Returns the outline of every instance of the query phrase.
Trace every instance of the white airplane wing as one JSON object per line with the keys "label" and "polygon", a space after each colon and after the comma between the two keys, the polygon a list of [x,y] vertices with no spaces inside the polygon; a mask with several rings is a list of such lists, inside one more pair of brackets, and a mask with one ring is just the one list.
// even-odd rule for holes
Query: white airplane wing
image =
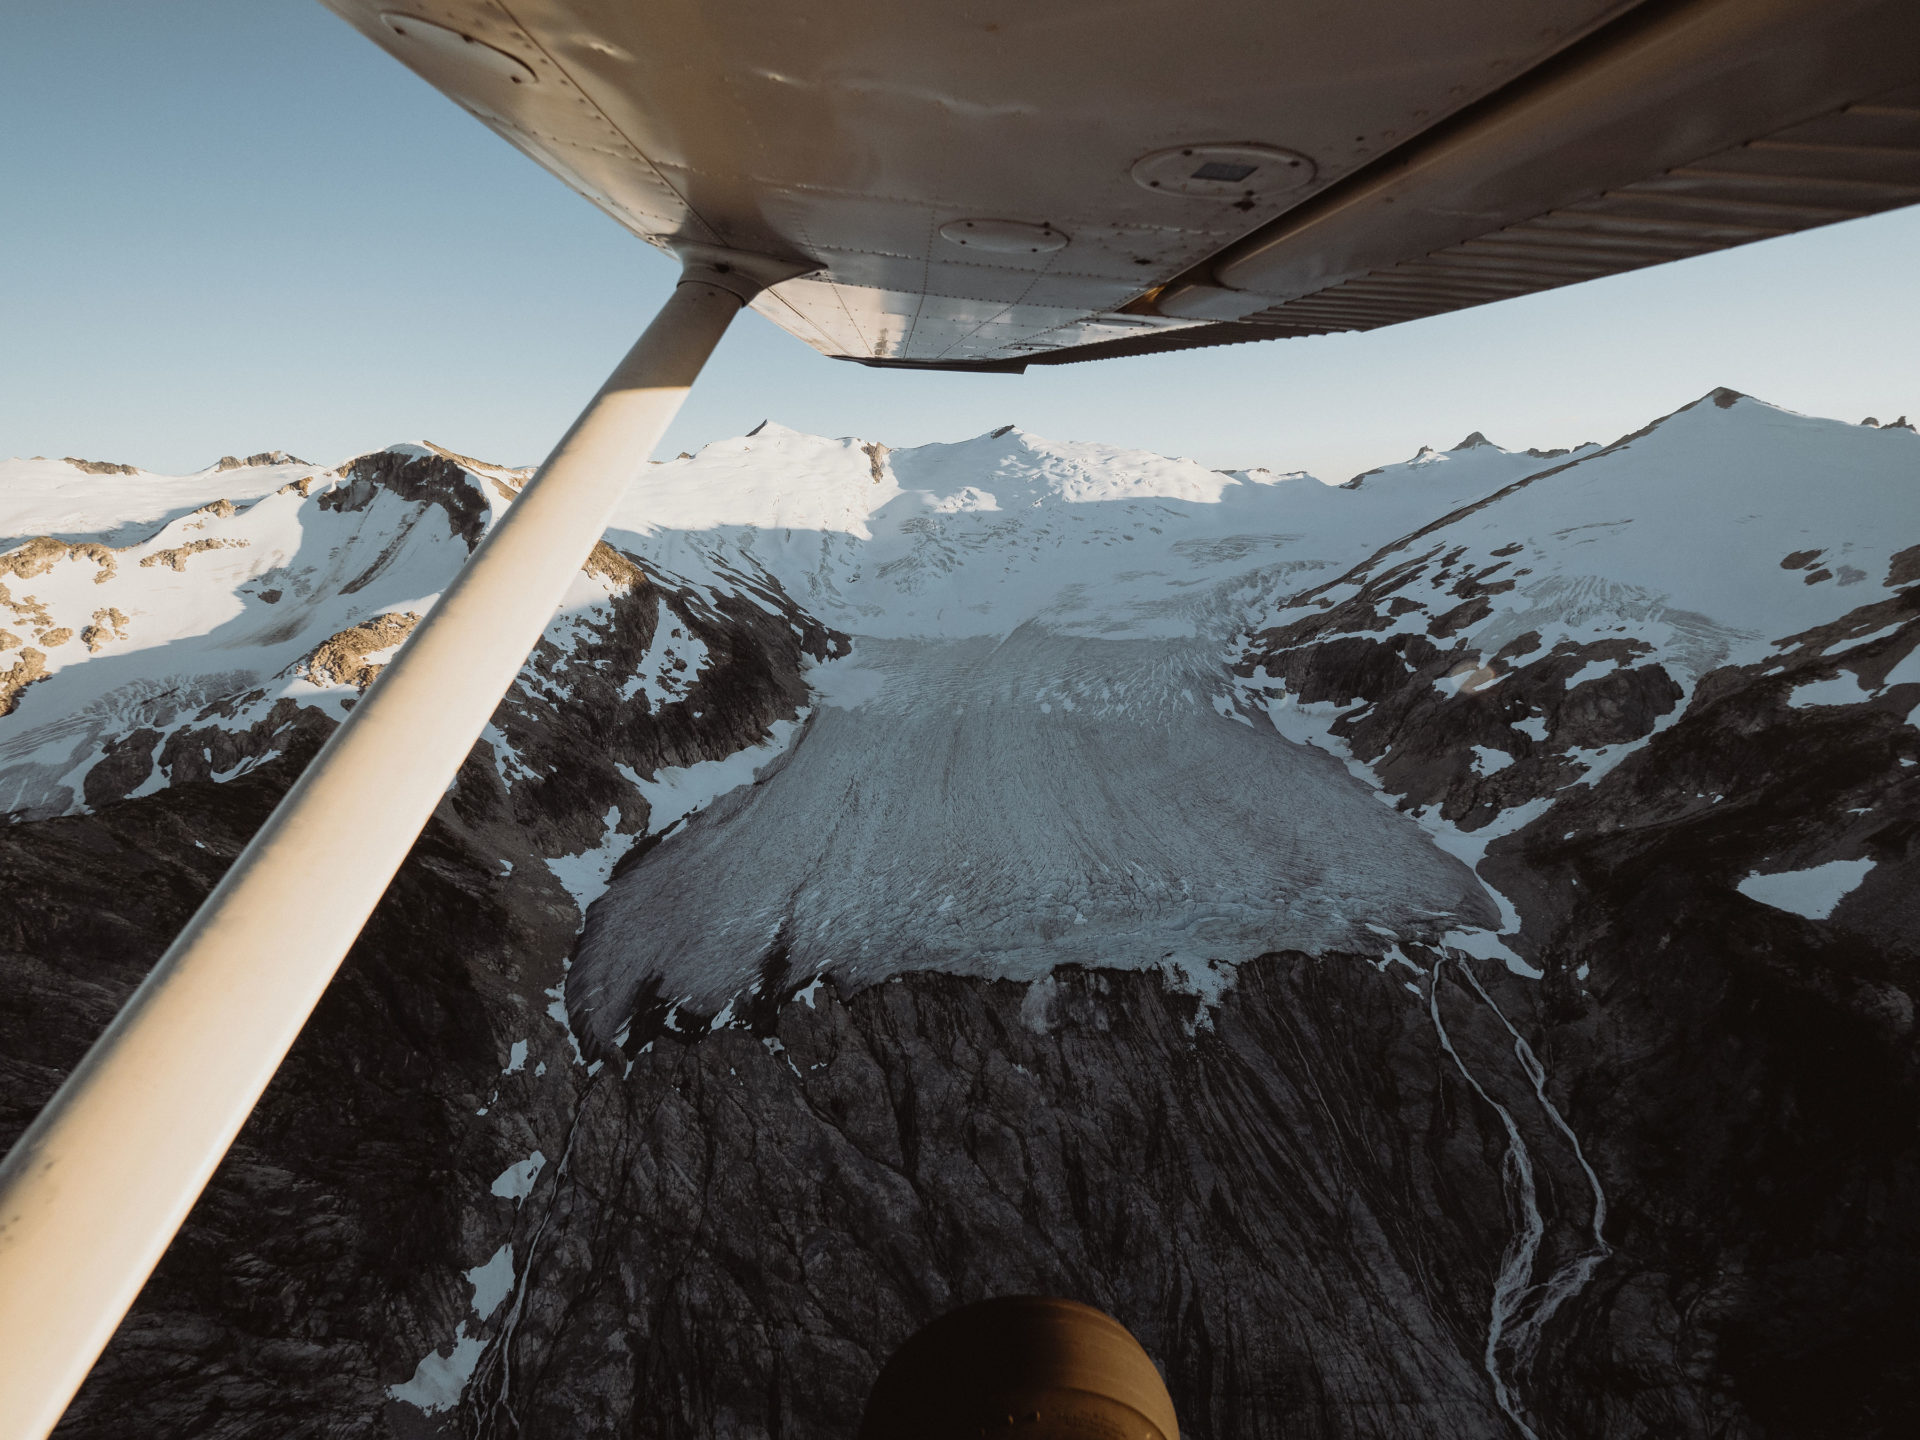
{"label": "white airplane wing", "polygon": [[1705,252],[1920,201],[1920,6],[1908,0],[1372,0],[1198,4],[1193,0],[990,0],[961,5],[894,0],[659,0],[324,0],[357,28],[641,237],[664,248],[695,243],[778,257],[814,267],[764,293],[754,308],[825,354],[878,365],[995,370],[1244,340],[1362,330]]}

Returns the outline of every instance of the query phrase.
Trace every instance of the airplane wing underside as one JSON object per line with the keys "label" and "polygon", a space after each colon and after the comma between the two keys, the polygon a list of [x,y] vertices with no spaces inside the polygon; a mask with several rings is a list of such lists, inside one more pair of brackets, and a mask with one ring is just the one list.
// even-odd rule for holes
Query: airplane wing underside
{"label": "airplane wing underside", "polygon": [[754,308],[825,354],[876,365],[994,370],[1386,325],[1720,249],[1920,201],[1920,5],[1904,0],[1352,0],[1339,4],[1102,0],[921,5],[845,0],[799,6],[736,0],[323,0],[355,26],[642,238],[665,249],[706,246],[758,253],[813,267],[763,293]]}

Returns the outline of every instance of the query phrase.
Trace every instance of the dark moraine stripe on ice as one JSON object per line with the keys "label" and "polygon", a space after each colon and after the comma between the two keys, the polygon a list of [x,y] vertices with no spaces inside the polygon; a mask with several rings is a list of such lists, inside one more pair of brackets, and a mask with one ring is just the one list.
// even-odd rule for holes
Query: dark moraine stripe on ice
{"label": "dark moraine stripe on ice", "polygon": [[641,1006],[712,1017],[753,985],[799,986],[820,973],[855,988],[913,969],[1032,980],[1063,964],[1184,972],[1191,984],[1219,983],[1208,961],[1235,962],[1280,949],[1380,948],[1369,923],[1410,937],[1497,918],[1475,877],[1326,755],[1214,709],[1220,674],[1210,646],[1190,640],[1088,638],[1028,624],[1003,639],[858,641],[853,657],[815,672],[821,704],[785,762],[715,804],[628,869],[592,911],[567,990],[576,1030],[610,1042]]}

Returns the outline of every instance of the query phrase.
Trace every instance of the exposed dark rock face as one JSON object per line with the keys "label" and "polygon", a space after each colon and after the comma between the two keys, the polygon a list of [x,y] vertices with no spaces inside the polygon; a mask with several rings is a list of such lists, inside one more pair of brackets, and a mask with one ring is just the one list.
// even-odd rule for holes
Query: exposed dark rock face
{"label": "exposed dark rock face", "polygon": [[458,462],[438,455],[422,456],[379,450],[359,457],[343,467],[341,474],[350,484],[320,496],[322,509],[350,511],[364,507],[381,488],[391,491],[405,500],[438,505],[470,549],[477,545],[484,531],[488,503]]}
{"label": "exposed dark rock face", "polygon": [[[417,1276],[456,1270],[467,1210],[484,1215],[484,1172],[500,1142],[460,1124],[499,1067],[493,1030],[510,1010],[517,967],[565,942],[564,896],[545,907],[508,905],[440,821],[431,828],[70,1413],[61,1433],[77,1435],[288,1435],[334,1433],[376,1409],[381,1371],[400,1365]],[[11,900],[4,923],[4,1126],[11,1140],[107,1021],[270,809],[309,747],[230,783],[191,782],[93,814],[0,829],[0,854]],[[325,877],[315,877],[313,904],[326,905]]]}
{"label": "exposed dark rock face", "polygon": [[[1505,1426],[1481,1365],[1484,1311],[1507,1241],[1500,1168],[1508,1137],[1437,1045],[1426,1003],[1360,957],[1281,954],[1242,967],[1240,985],[1210,1015],[1148,975],[1068,970],[1037,986],[928,975],[782,1007],[766,1034],[740,1029],[648,1046],[625,1079],[607,1069],[586,1094],[564,1163],[531,1197],[521,1223],[530,1300],[482,1368],[463,1415],[477,1434],[848,1435],[884,1355],[929,1317],[985,1294],[1037,1292],[1080,1296],[1123,1317],[1166,1370],[1187,1432],[1196,1435],[1488,1436]],[[1556,1245],[1587,1223],[1592,1195],[1527,1090],[1505,1029],[1471,990],[1447,980],[1442,999],[1457,1044],[1527,1127]]]}

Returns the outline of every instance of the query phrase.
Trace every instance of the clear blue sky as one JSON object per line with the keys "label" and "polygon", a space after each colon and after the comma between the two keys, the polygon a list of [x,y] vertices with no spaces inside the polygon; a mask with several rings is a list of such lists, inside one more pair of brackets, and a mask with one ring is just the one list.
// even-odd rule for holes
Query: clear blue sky
{"label": "clear blue sky", "polygon": [[[413,437],[515,464],[540,459],[666,293],[672,267],[310,0],[10,0],[0,33],[0,454],[72,454],[191,471],[226,453],[281,448],[321,461]],[[1508,447],[1611,439],[1723,383],[1797,410],[1852,419],[1920,410],[1920,211],[1909,210],[1640,273],[1368,334],[1037,371],[1021,378],[876,372],[821,357],[753,315],[736,326],[661,449],[671,455],[773,418],[799,429],[907,444],[962,438],[1010,421],[1047,435],[1136,445],[1222,467],[1260,464],[1338,479],[1480,428]]]}

